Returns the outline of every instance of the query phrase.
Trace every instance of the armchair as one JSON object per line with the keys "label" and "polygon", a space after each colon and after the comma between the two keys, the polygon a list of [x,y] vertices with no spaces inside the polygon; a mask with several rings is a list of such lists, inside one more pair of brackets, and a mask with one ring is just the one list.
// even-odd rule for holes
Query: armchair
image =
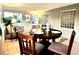
{"label": "armchair", "polygon": [[15,38],[16,38],[16,33],[13,28],[12,25],[8,25],[7,27],[6,25],[5,37],[7,39],[11,39],[11,40]]}

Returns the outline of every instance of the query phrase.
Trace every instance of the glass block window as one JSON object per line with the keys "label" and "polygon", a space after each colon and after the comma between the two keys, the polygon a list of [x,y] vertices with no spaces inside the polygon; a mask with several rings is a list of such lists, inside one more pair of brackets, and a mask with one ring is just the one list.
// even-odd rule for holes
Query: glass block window
{"label": "glass block window", "polygon": [[76,10],[71,10],[67,11],[63,11],[62,13],[61,20],[61,27],[63,28],[67,28],[74,29],[74,23]]}

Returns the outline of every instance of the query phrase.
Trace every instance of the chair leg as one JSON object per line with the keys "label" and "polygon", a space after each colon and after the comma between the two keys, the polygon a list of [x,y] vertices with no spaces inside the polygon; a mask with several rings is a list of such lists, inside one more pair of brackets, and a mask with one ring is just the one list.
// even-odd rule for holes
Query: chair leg
{"label": "chair leg", "polygon": [[55,39],[52,39],[52,43],[55,42]]}
{"label": "chair leg", "polygon": [[23,55],[23,53],[20,54]]}
{"label": "chair leg", "polygon": [[11,34],[11,43],[12,41],[12,32]]}
{"label": "chair leg", "polygon": [[48,50],[48,54],[51,55],[55,55],[55,53]]}
{"label": "chair leg", "polygon": [[21,55],[23,55],[23,52],[20,52]]}

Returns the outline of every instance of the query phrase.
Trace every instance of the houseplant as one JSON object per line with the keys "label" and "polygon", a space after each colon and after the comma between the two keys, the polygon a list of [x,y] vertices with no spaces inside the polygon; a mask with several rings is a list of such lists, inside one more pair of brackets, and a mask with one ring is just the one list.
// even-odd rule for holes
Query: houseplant
{"label": "houseplant", "polygon": [[5,26],[7,26],[12,23],[11,22],[12,17],[4,17],[3,20],[3,24],[4,22]]}

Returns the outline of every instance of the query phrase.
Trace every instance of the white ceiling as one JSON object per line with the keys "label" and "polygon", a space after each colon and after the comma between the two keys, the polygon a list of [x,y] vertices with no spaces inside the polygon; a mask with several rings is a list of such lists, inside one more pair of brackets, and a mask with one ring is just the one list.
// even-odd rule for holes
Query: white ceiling
{"label": "white ceiling", "polygon": [[38,10],[46,10],[44,11],[48,10],[61,7],[73,4],[74,3],[0,3],[1,5],[7,8],[14,8],[27,10],[31,11]]}

